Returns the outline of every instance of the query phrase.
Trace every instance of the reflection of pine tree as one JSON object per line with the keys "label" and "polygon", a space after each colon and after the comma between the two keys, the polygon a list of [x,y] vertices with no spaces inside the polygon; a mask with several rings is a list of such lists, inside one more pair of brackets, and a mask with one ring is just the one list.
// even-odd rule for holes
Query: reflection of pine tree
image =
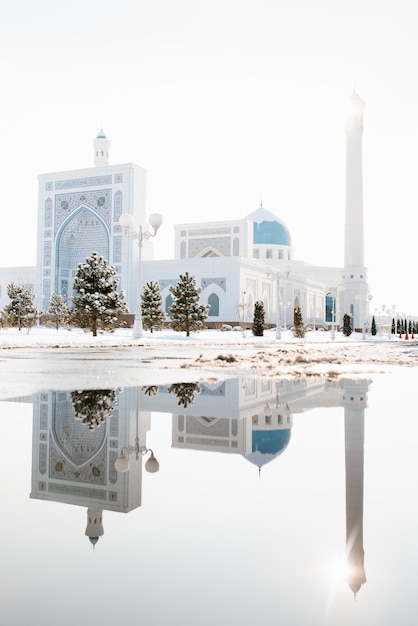
{"label": "reflection of pine tree", "polygon": [[200,391],[200,387],[199,383],[176,383],[171,385],[168,389],[168,393],[173,393],[177,396],[178,400],[178,405],[187,408],[188,404],[193,404],[195,396],[195,393]]}
{"label": "reflection of pine tree", "polygon": [[83,391],[75,391],[71,392],[71,398],[76,418],[82,420],[83,424],[87,424],[91,431],[105,422],[106,418],[112,416],[117,401],[116,390],[85,390]]}
{"label": "reflection of pine tree", "polygon": [[142,389],[144,392],[144,394],[150,397],[156,396],[159,388],[158,385],[150,385],[148,386],[143,386]]}

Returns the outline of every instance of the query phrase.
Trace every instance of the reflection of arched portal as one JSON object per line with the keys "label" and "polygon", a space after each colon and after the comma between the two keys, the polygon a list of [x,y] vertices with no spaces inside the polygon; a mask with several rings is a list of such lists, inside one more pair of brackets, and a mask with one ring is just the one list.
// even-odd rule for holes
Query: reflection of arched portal
{"label": "reflection of arched portal", "polygon": [[79,263],[81,263],[95,251],[109,261],[109,232],[103,220],[84,205],[78,209],[64,225],[57,237],[56,244],[56,269],[55,292],[68,296],[72,291],[72,285]]}

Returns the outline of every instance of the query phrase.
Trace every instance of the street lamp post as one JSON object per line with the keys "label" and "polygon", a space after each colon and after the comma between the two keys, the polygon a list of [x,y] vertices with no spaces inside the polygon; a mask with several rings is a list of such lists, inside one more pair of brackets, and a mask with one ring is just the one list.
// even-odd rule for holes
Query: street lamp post
{"label": "street lamp post", "polygon": [[[280,296],[280,272],[281,271],[277,270],[277,295],[276,318],[276,328],[275,339],[281,339],[281,310],[280,303],[281,305]],[[287,280],[291,271],[290,267],[286,266],[284,270],[284,275]]]}
{"label": "street lamp post", "polygon": [[142,252],[143,240],[148,239],[155,236],[163,221],[162,215],[154,213],[149,216],[149,222],[154,232],[143,230],[141,223],[138,231],[133,230],[129,232],[133,225],[133,215],[125,213],[119,217],[119,224],[124,228],[125,234],[138,242],[138,249],[139,253],[138,264],[137,289],[137,305],[135,315],[133,331],[133,338],[141,338],[143,335],[142,312],[141,301],[141,274]]}

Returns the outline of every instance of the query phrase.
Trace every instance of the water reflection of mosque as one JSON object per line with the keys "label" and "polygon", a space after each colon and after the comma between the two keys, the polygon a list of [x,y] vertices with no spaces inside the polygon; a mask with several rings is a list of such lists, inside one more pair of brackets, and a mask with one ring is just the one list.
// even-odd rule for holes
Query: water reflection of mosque
{"label": "water reflection of mosque", "polygon": [[[365,581],[363,538],[364,411],[366,407],[369,381],[357,379],[300,379],[275,381],[242,376],[212,383],[185,383],[126,389],[117,394],[117,403],[112,391],[88,392],[97,394],[95,401],[86,403],[90,410],[81,410],[85,420],[75,419],[77,400],[82,403],[83,398],[67,392],[39,393],[34,402],[32,481],[31,498],[63,502],[87,507],[86,534],[94,544],[103,533],[103,510],[128,512],[142,505],[142,459],[132,463],[129,471],[121,474],[116,471],[115,462],[121,449],[138,439],[145,446],[151,411],[172,413],[172,443],[174,447],[239,454],[259,468],[281,455],[290,443],[294,415],[318,407],[343,407],[345,420],[346,514],[347,563],[349,567],[348,583],[355,594]],[[98,417],[98,425],[91,424]]]}

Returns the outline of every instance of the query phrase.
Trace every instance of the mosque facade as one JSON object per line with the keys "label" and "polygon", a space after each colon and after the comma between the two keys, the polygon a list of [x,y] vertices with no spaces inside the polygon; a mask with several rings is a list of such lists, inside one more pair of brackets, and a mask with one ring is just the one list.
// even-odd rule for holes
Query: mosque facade
{"label": "mosque facade", "polygon": [[[201,302],[210,305],[207,326],[216,327],[251,324],[255,302],[263,301],[266,323],[279,328],[292,326],[295,310],[300,308],[304,322],[310,327],[328,329],[334,324],[341,326],[343,314],[349,314],[354,328],[362,330],[368,322],[369,290],[364,262],[362,167],[362,142],[364,103],[355,91],[350,98],[352,112],[346,126],[346,186],[344,267],[328,267],[316,266],[294,258],[290,229],[281,219],[262,204],[238,220],[177,224],[174,230],[175,251],[174,259],[152,260],[152,243],[144,238],[141,250],[141,287],[150,280],[159,282],[168,322],[172,300],[170,287],[178,282],[180,275],[187,272],[195,277],[197,286],[201,289]],[[110,141],[101,130],[94,141],[94,168],[38,175],[38,250],[36,267],[0,269],[0,307],[7,303],[7,284],[13,280],[31,287],[36,293],[38,310],[47,310],[52,293],[62,293],[71,305],[72,285],[79,264],[95,250],[115,267],[131,313],[135,311],[137,303],[139,257],[137,247],[124,233],[118,221],[123,213],[132,214],[135,224],[146,224],[146,170],[132,163],[116,165],[109,165]]]}

